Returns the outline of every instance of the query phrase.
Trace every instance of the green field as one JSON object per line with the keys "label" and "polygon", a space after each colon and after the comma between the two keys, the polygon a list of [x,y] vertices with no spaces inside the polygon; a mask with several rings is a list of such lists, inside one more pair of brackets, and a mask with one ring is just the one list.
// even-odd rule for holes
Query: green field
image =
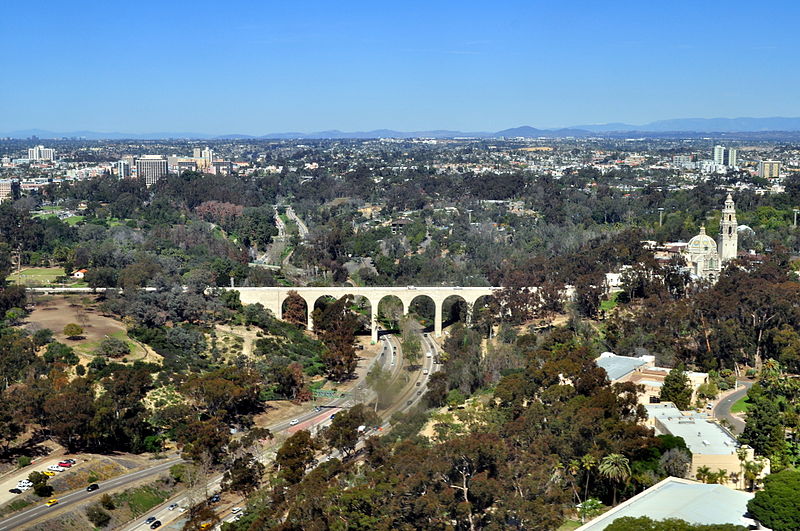
{"label": "green field", "polygon": [[600,309],[605,311],[609,311],[616,307],[617,303],[617,297],[620,293],[614,293],[610,298],[606,300],[602,300],[600,305]]}
{"label": "green field", "polygon": [[15,272],[8,276],[8,281],[13,284],[23,284],[29,286],[38,286],[49,285],[55,282],[56,278],[65,275],[65,270],[60,267],[44,267],[42,268],[30,268],[22,269],[19,273]]}
{"label": "green field", "polygon": [[732,405],[731,410],[732,413],[740,413],[747,412],[750,406],[747,395],[746,395],[740,399]]}

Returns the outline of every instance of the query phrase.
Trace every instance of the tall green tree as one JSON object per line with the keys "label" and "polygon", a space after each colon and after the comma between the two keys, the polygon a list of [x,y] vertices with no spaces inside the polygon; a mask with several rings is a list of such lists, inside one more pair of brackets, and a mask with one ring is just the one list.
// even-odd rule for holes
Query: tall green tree
{"label": "tall green tree", "polygon": [[768,475],[764,481],[764,489],[756,493],[755,497],[748,502],[748,509],[756,518],[761,523],[775,531],[786,531],[800,529],[800,503],[797,498],[800,491],[800,471],[794,470],[785,470],[778,473]]}
{"label": "tall green tree", "polygon": [[683,410],[689,409],[691,401],[692,389],[690,382],[684,370],[683,365],[679,365],[672,369],[665,378],[661,389],[660,400],[674,403],[678,409]]}

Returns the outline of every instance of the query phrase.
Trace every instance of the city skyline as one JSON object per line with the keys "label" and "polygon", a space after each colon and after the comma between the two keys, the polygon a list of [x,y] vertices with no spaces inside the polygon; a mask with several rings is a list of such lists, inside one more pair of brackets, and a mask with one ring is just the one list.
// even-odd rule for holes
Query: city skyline
{"label": "city skyline", "polygon": [[[176,2],[166,6],[152,2],[107,6],[100,10],[77,10],[51,1],[32,6],[12,1],[0,22],[0,44],[8,51],[6,69],[20,74],[0,89],[0,132],[26,129],[120,131],[143,133],[154,131],[199,131],[211,134],[261,134],[284,131],[367,131],[383,128],[408,131],[439,129],[494,131],[525,124],[544,129],[610,122],[642,123],[679,117],[800,116],[800,105],[791,89],[800,78],[792,52],[791,23],[800,8],[785,1],[763,6],[730,1],[723,10],[716,4],[673,3],[668,6],[621,4],[599,9],[578,2],[560,6],[507,2],[488,11],[482,3],[406,4],[402,9],[355,2],[342,7],[310,2],[302,6],[229,4],[222,11],[213,4]],[[46,67],[31,67],[30,57],[47,57]],[[754,77],[781,82],[753,82]]]}

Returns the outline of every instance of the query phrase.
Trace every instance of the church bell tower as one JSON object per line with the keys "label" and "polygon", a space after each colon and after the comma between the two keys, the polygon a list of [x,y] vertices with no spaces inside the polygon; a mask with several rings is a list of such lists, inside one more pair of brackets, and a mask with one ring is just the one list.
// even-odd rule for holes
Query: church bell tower
{"label": "church bell tower", "polygon": [[738,238],[735,205],[731,194],[729,193],[725,202],[720,223],[720,233],[721,239],[719,245],[719,251],[720,259],[724,262],[736,258],[738,254]]}

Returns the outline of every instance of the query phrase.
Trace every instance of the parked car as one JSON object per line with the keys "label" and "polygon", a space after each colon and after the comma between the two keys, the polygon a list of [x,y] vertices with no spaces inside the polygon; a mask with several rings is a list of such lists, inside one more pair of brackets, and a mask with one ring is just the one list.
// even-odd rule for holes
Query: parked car
{"label": "parked car", "polygon": [[56,473],[52,471],[48,470],[46,470],[42,472],[44,475],[51,477],[56,475]]}
{"label": "parked car", "polygon": [[51,500],[47,501],[45,505],[49,507],[53,506],[59,503],[57,499],[49,499]]}
{"label": "parked car", "polygon": [[65,470],[65,468],[58,465],[50,465],[49,467],[48,465],[48,470],[56,472],[61,472]]}
{"label": "parked car", "polygon": [[64,461],[70,463],[74,465],[78,462],[74,459],[70,458],[66,459],[64,459]]}
{"label": "parked car", "polygon": [[63,461],[58,463],[58,466],[64,468],[70,468],[74,465],[73,464],[67,461]]}
{"label": "parked car", "polygon": [[220,501],[220,496],[219,494],[215,494],[210,498],[210,502],[212,503],[216,503]]}
{"label": "parked car", "polygon": [[86,491],[91,492],[99,489],[99,485],[95,483],[91,484],[86,488]]}
{"label": "parked car", "polygon": [[8,490],[10,491],[8,492],[15,494],[21,494],[23,491],[19,488],[13,488]]}

